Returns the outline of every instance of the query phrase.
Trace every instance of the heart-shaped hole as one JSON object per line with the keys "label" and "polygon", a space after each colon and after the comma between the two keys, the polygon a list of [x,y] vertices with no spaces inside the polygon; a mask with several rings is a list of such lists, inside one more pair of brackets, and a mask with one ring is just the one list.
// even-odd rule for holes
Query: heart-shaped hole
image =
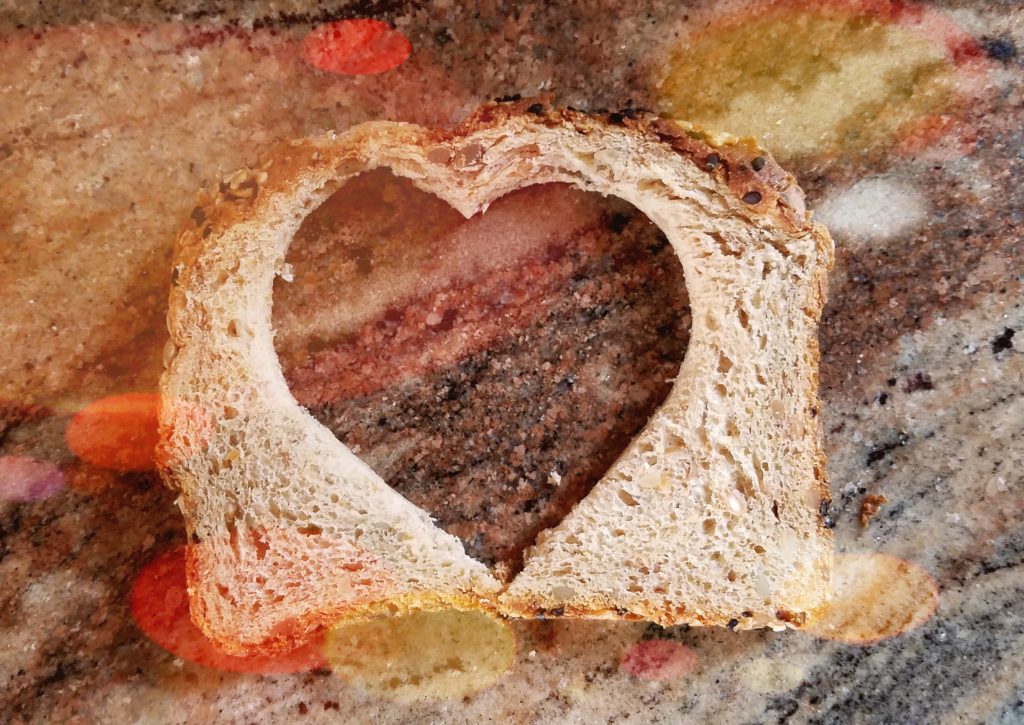
{"label": "heart-shaped hole", "polygon": [[688,343],[690,320],[682,267],[662,232],[631,204],[563,184],[538,185],[513,191],[470,219],[410,182],[381,169],[352,178],[304,220],[287,254],[291,273],[274,283],[275,346],[294,397],[397,491],[435,517],[440,526],[463,541],[468,554],[507,575],[519,569],[523,550],[533,543],[539,531],[557,524],[586,494],[644,425],[669,391]]}

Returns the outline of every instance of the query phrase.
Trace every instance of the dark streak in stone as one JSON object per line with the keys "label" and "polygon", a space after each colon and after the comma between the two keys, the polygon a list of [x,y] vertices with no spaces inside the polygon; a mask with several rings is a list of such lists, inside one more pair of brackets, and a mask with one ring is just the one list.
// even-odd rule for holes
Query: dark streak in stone
{"label": "dark streak in stone", "polygon": [[915,375],[907,379],[904,389],[906,393],[912,393],[922,391],[929,391],[934,390],[934,385],[928,373],[918,372]]}
{"label": "dark streak in stone", "polygon": [[894,450],[901,447],[906,446],[910,439],[909,435],[901,430],[895,438],[883,444],[877,445],[871,448],[868,453],[866,459],[866,467],[884,459],[890,453]]}
{"label": "dark streak in stone", "polygon": [[[848,372],[891,347],[902,333],[929,330],[937,316],[954,317],[973,308],[990,293],[1012,300],[1024,293],[1024,256],[1021,252],[1021,241],[1024,237],[1024,217],[1018,213],[993,214],[984,208],[966,202],[961,181],[942,167],[931,172],[930,201],[944,222],[930,226],[921,234],[897,236],[883,245],[854,249],[837,244],[836,271],[821,325],[821,384],[826,399],[831,389],[842,390]],[[977,131],[978,139],[970,158],[985,168],[993,182],[992,199],[1000,199],[1001,209],[1020,209],[1024,203],[1024,187],[1019,182],[1022,171],[1018,153],[1024,142],[1024,107],[1001,98],[964,110],[960,123]],[[805,187],[812,207],[816,198],[824,198],[827,186],[844,178],[842,168],[802,168],[792,168]],[[966,239],[959,235],[967,229],[972,230]]]}
{"label": "dark streak in stone", "polygon": [[1012,349],[1014,346],[1012,341],[1015,334],[1014,330],[1010,328],[1005,328],[1003,332],[995,338],[993,340],[991,344],[993,355],[998,354],[1006,350]]}
{"label": "dark streak in stone", "polygon": [[449,28],[445,27],[435,33],[435,42],[440,47],[444,47],[454,40],[454,37]]}
{"label": "dark streak in stone", "polygon": [[1012,37],[1004,35],[996,37],[987,36],[982,39],[981,44],[984,51],[991,59],[1004,63],[1008,63],[1017,58],[1018,54],[1017,46]]}

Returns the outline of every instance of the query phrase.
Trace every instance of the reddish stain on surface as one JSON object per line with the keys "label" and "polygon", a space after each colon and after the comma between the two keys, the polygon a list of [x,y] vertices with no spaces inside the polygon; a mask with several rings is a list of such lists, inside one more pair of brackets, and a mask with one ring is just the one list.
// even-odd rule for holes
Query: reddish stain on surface
{"label": "reddish stain on surface", "polygon": [[303,54],[309,64],[325,72],[347,75],[376,75],[393,69],[402,64],[412,52],[411,43],[406,36],[383,21],[371,19],[351,19],[327,23],[314,28],[303,42]]}
{"label": "reddish stain on surface", "polygon": [[65,435],[67,445],[72,452],[87,463],[102,468],[120,471],[147,471],[155,468],[154,453],[158,438],[158,420],[159,396],[154,393],[128,393],[104,398],[91,403],[77,413],[69,423]]}
{"label": "reddish stain on surface", "polygon": [[[571,268],[570,263],[548,265],[542,258],[525,261],[518,270],[503,270],[482,275],[480,279],[420,297],[407,306],[388,310],[383,319],[368,324],[356,331],[351,344],[317,352],[304,364],[290,367],[287,372],[289,385],[302,405],[313,406],[370,393],[457,362],[492,344],[510,329],[521,329],[546,313],[551,305],[559,278],[553,275],[544,278],[553,266],[556,272]],[[381,358],[388,361],[387,366],[378,364]]]}
{"label": "reddish stain on surface", "polygon": [[65,478],[60,469],[54,464],[33,458],[20,456],[1,456],[0,461],[0,501],[26,502],[49,497],[65,486]]}
{"label": "reddish stain on surface", "polygon": [[688,646],[669,640],[656,639],[638,642],[625,653],[621,663],[622,668],[637,678],[657,681],[677,679],[689,673],[696,667],[698,660],[697,656]]}
{"label": "reddish stain on surface", "polygon": [[942,161],[960,158],[971,153],[975,147],[978,139],[977,129],[965,123],[957,116],[949,114],[933,114],[924,117],[904,128],[904,133],[896,147],[896,151],[904,156],[915,157],[923,160]]}
{"label": "reddish stain on surface", "polygon": [[191,620],[186,585],[186,571],[184,547],[178,547],[159,555],[148,563],[138,574],[131,590],[131,610],[137,624],[152,641],[175,656],[207,667],[234,672],[266,674],[280,674],[309,671],[325,666],[322,635],[316,635],[313,640],[290,652],[268,656],[234,656],[223,653],[201,632]]}

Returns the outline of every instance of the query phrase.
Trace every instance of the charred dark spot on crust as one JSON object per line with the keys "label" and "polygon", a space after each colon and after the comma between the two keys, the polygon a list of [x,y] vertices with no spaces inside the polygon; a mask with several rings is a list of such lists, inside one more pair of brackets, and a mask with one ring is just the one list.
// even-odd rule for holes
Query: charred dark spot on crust
{"label": "charred dark spot on crust", "polygon": [[565,611],[564,607],[558,607],[550,609],[539,607],[534,610],[535,618],[540,619],[546,619],[549,617],[560,617],[564,615]]}
{"label": "charred dark spot on crust", "polygon": [[765,167],[766,161],[763,156],[759,156],[752,159],[751,166],[754,171],[760,171]]}
{"label": "charred dark spot on crust", "polygon": [[234,189],[230,188],[223,192],[226,200],[236,202],[234,201],[249,200],[254,198],[259,189],[259,185],[255,178],[250,177],[241,183]]}
{"label": "charred dark spot on crust", "polygon": [[733,630],[738,626],[739,622],[737,619],[733,618],[728,621],[727,625],[726,625],[728,629]]}
{"label": "charred dark spot on crust", "polygon": [[830,514],[831,499],[826,498],[822,498],[820,502],[818,511],[821,518],[823,527],[827,529],[831,529],[835,527],[835,522],[833,518]]}
{"label": "charred dark spot on crust", "polygon": [[743,195],[742,200],[746,203],[751,205],[755,205],[761,202],[762,196],[760,192],[756,191],[749,191]]}
{"label": "charred dark spot on crust", "polygon": [[721,164],[721,160],[718,154],[712,153],[707,156],[704,163],[705,167],[708,171],[712,171],[716,169]]}
{"label": "charred dark spot on crust", "polygon": [[534,103],[527,107],[526,111],[534,115],[542,115],[544,111],[544,106],[540,103]]}
{"label": "charred dark spot on crust", "polygon": [[623,125],[624,120],[625,116],[621,113],[616,112],[608,114],[608,122],[612,124],[619,125]]}
{"label": "charred dark spot on crust", "polygon": [[204,209],[200,206],[196,206],[191,212],[190,216],[196,227],[202,226],[206,219],[206,214]]}
{"label": "charred dark spot on crust", "polygon": [[515,94],[505,95],[495,98],[494,101],[499,104],[516,102],[522,99],[521,94],[517,93]]}

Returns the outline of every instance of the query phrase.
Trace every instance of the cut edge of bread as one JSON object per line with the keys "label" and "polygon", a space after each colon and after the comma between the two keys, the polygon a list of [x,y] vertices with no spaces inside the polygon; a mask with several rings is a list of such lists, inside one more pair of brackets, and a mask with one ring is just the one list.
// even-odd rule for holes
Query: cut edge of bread
{"label": "cut edge of bread", "polygon": [[[338,134],[289,142],[202,195],[175,248],[162,393],[159,463],[165,482],[177,489],[189,536],[188,573],[192,615],[202,630],[229,653],[265,653],[290,648],[314,629],[346,620],[433,608],[479,609],[508,616],[648,619],[663,624],[794,627],[828,599],[832,539],[819,509],[829,493],[818,422],[816,332],[833,252],[826,230],[812,221],[795,180],[751,141],[708,134],[693,127],[640,113],[600,116],[552,108],[541,98],[485,106],[454,131],[433,131],[407,124],[374,121]],[[560,182],[628,200],[663,230],[683,263],[693,318],[690,343],[674,387],[656,414],[595,487],[559,525],[541,534],[518,575],[506,587],[418,508],[398,494],[296,402],[287,387],[274,348],[270,313],[274,277],[286,273],[285,254],[303,218],[354,175],[385,166],[470,217],[510,191],[532,184]],[[763,306],[745,307],[759,289]],[[733,557],[731,568],[719,563],[726,553]],[[751,406],[733,394],[742,388]]]}

